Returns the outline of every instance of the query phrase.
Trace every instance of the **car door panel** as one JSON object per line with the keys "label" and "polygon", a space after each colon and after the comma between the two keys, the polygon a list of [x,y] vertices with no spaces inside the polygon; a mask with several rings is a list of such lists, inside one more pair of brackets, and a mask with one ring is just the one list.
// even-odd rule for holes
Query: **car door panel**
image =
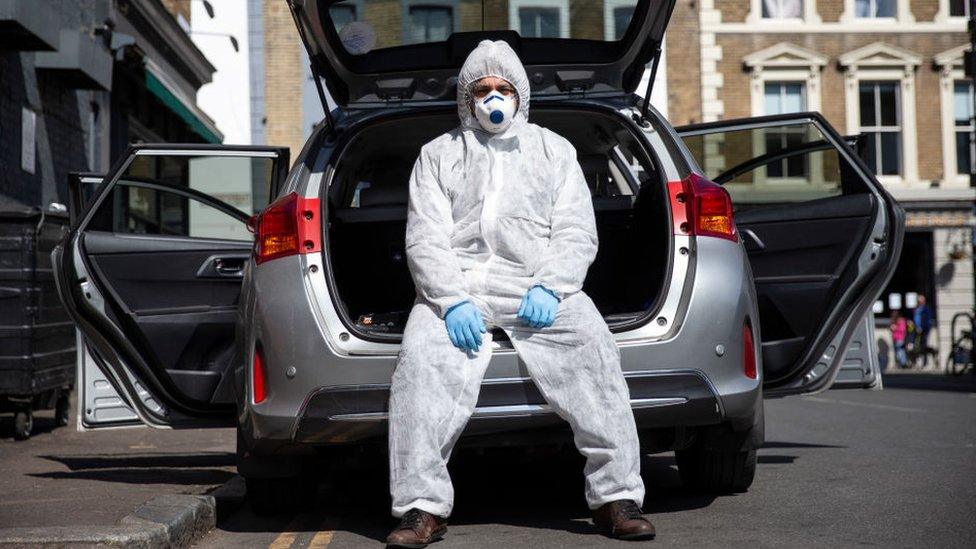
{"label": "car door panel", "polygon": [[[241,285],[253,242],[245,227],[248,217],[263,207],[287,170],[287,152],[276,148],[147,145],[131,148],[126,158],[87,202],[88,208],[78,213],[74,229],[54,254],[59,292],[89,346],[82,367],[98,366],[105,378],[86,374],[92,398],[109,398],[111,405],[94,410],[102,415],[85,416],[87,427],[125,423],[124,402],[145,424],[197,427],[232,423],[234,392],[226,389],[233,370],[235,325]],[[119,403],[108,392],[106,382],[118,392]],[[233,205],[214,196],[226,196],[237,202]]]}
{"label": "car door panel", "polygon": [[767,396],[806,393],[825,389],[841,374],[844,386],[876,387],[879,381],[877,359],[872,353],[865,318],[871,303],[893,270],[899,253],[904,226],[903,212],[838,134],[815,112],[696,125],[677,129],[708,177],[721,182],[732,192],[737,227],[749,258],[758,297],[764,384]]}

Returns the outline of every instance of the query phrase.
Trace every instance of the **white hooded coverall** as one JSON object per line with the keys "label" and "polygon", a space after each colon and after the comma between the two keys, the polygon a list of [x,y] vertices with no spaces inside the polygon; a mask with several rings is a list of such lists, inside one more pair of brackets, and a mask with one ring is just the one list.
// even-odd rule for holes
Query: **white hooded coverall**
{"label": "white hooded coverall", "polygon": [[[631,499],[641,506],[645,491],[639,472],[639,442],[616,342],[590,298],[580,290],[598,248],[591,196],[572,145],[560,135],[528,122],[529,82],[517,55],[505,42],[482,41],[464,62],[457,83],[460,126],[424,145],[410,177],[406,253],[418,295],[408,319],[390,393],[389,456],[393,516],[399,517],[413,507],[445,518],[451,514],[454,493],[446,464],[454,445],[473,412],[491,355],[490,331],[478,351],[463,351],[452,344],[442,318],[451,306],[468,299],[480,310],[487,326],[498,326],[506,332],[536,385],[555,412],[572,426],[576,447],[585,457],[585,496],[591,510],[614,500]],[[516,88],[520,102],[513,122],[503,133],[493,134],[483,130],[469,109],[471,84],[486,76],[502,77]],[[561,299],[553,325],[536,330],[515,318],[524,294],[537,283],[554,292]]]}

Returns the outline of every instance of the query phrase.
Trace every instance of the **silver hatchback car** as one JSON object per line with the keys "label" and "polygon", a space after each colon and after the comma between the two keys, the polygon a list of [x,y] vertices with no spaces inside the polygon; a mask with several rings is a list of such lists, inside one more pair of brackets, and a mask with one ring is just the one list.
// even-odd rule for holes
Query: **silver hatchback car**
{"label": "silver hatchback car", "polygon": [[[763,398],[817,392],[833,386],[880,387],[870,309],[897,262],[904,229],[904,214],[855,153],[856,140],[844,140],[816,112],[728,121],[675,129],[635,92],[647,64],[656,65],[673,2],[639,1],[620,40],[524,37],[480,11],[473,30],[401,44],[379,33],[382,47],[371,48],[368,23],[337,31],[347,5],[381,8],[379,0],[289,2],[314,70],[339,106],[317,126],[291,168],[286,150],[272,147],[137,145],[105,176],[78,176],[71,186],[72,229],[54,255],[58,291],[83,335],[81,418],[86,428],[120,425],[133,419],[155,427],[237,426],[239,467],[257,507],[270,510],[307,492],[308,458],[385,442],[388,392],[404,325],[415,294],[403,253],[408,177],[421,145],[457,124],[454,95],[458,67],[481,38],[504,39],[520,54],[533,85],[531,119],[572,141],[592,192],[601,248],[584,285],[616,336],[642,442],[648,452],[675,450],[682,479],[698,489],[729,492],[749,488],[763,436]],[[553,444],[569,440],[568,427],[548,408],[504,334],[499,332],[476,410],[460,443],[485,446]]]}

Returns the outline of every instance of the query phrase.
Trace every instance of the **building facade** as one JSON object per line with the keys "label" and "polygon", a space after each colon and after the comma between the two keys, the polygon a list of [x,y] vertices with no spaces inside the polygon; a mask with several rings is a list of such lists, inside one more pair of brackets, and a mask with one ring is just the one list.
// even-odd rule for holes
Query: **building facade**
{"label": "building facade", "polygon": [[179,0],[105,0],[0,0],[0,202],[15,207],[42,208],[67,202],[67,174],[71,172],[105,172],[132,142],[221,142],[222,136],[212,121],[195,103],[196,91],[213,77],[214,68],[189,38],[188,1]]}
{"label": "building facade", "polygon": [[688,47],[669,49],[669,114],[674,125],[803,111],[819,111],[844,135],[864,135],[862,154],[869,166],[908,212],[906,241],[898,271],[874,308],[882,327],[893,309],[909,315],[922,293],[936,312],[937,332],[928,342],[939,350],[939,366],[943,365],[951,337],[949,325],[954,314],[973,310],[973,263],[974,191],[969,178],[974,169],[973,83],[963,76],[963,56],[969,47],[967,23],[971,3],[966,0],[679,0],[668,34],[686,36]]}

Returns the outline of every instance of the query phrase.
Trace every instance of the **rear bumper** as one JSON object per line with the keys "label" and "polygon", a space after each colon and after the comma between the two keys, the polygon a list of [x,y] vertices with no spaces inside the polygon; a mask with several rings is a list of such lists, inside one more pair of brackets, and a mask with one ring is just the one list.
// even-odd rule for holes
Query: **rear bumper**
{"label": "rear bumper", "polygon": [[[293,439],[297,443],[323,445],[365,442],[386,437],[389,385],[325,387],[312,394],[299,417]],[[631,403],[639,429],[664,427],[720,424],[722,417],[717,397],[703,374],[694,371],[630,373],[626,375],[631,395]],[[511,379],[507,380],[487,380],[483,385],[476,408],[463,436],[468,437],[497,433],[566,426],[548,405],[531,380]]]}

